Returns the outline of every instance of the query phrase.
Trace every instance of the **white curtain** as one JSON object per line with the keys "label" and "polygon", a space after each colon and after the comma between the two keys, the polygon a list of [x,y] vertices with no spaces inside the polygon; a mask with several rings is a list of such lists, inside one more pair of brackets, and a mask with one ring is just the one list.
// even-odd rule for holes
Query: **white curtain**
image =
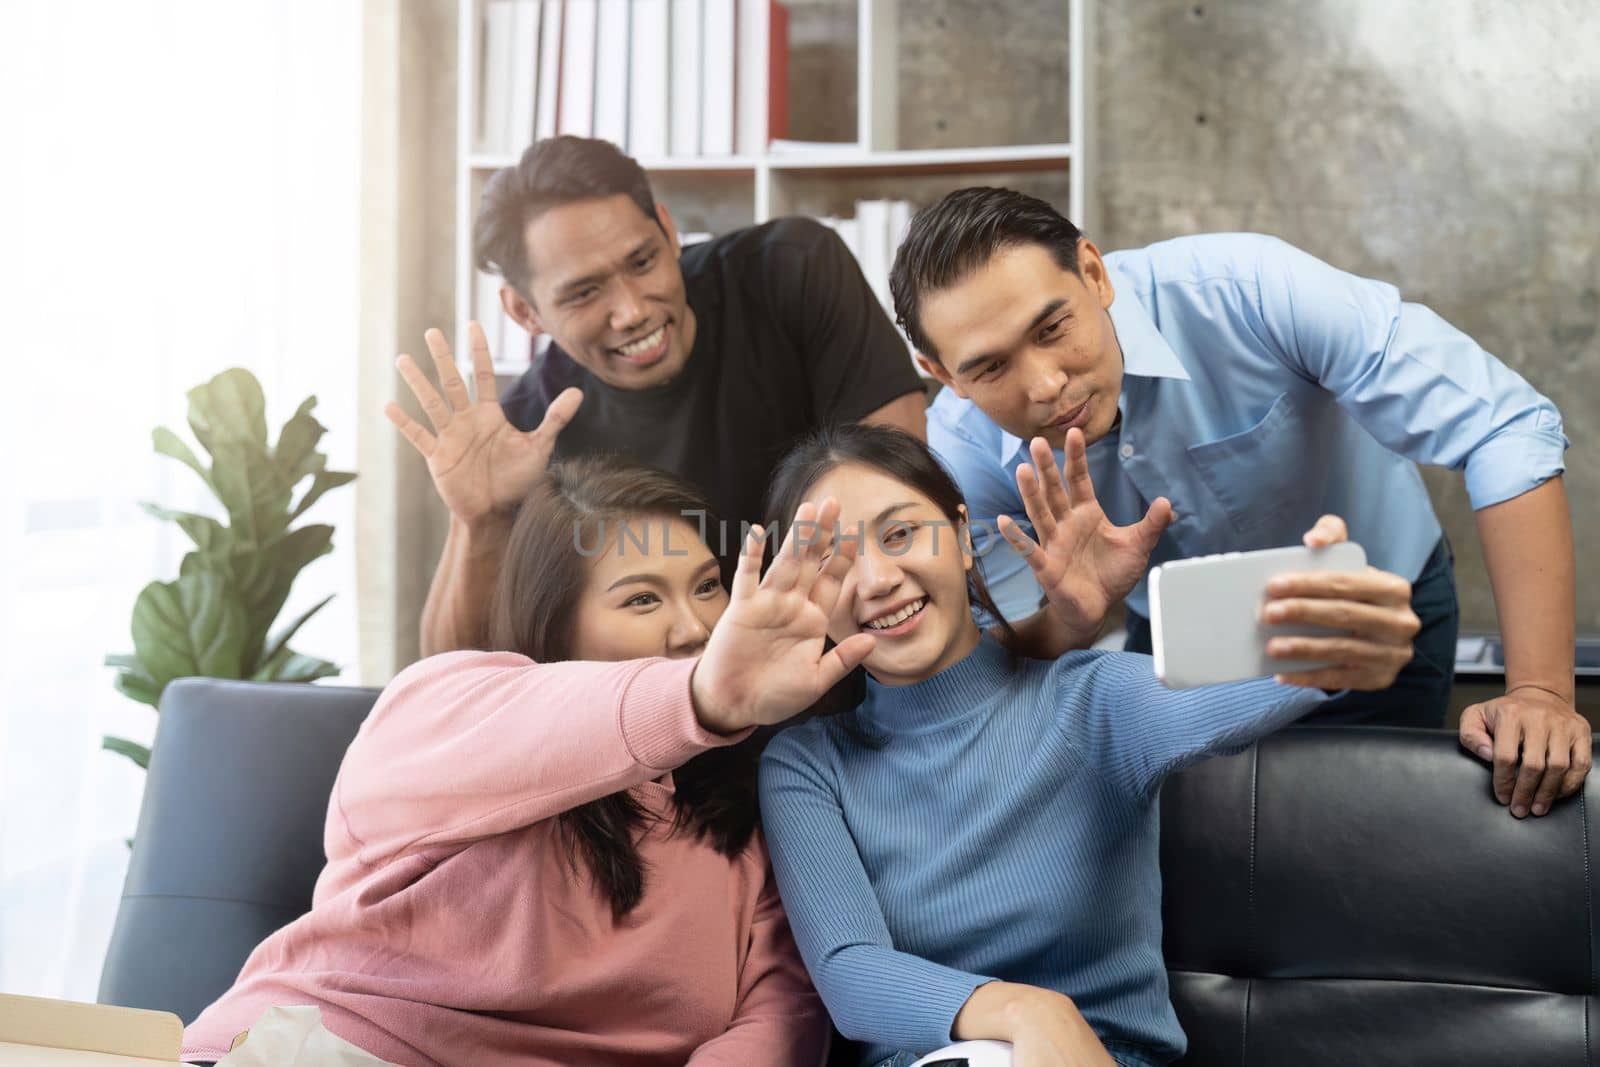
{"label": "white curtain", "polygon": [[[316,393],[332,467],[355,467],[358,316],[361,8],[354,0],[7,0],[0,7],[0,345],[6,360],[0,378],[0,991],[93,1000],[144,785],[142,771],[98,746],[103,733],[149,740],[156,713],[114,692],[104,655],[132,650],[128,619],[137,592],[148,580],[172,578],[188,543],[177,530],[138,511],[139,499],[217,513],[192,473],[151,451],[150,430],[164,424],[187,438],[184,391],[231,365],[252,369],[266,389],[273,433],[303,397]],[[354,488],[329,493],[308,518],[335,525],[335,552],[303,571],[285,612],[338,595],[295,641],[299,649],[349,666],[357,664],[354,593]]]}

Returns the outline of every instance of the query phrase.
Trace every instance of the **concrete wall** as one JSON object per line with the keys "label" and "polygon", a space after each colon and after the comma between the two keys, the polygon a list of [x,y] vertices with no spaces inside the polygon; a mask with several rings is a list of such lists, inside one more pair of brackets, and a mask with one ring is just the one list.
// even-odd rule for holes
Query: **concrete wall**
{"label": "concrete wall", "polygon": [[[1595,414],[1600,395],[1600,7],[1589,0],[1252,0],[1104,0],[1098,5],[1096,202],[1100,244],[1109,248],[1135,246],[1178,234],[1249,229],[1276,234],[1347,270],[1388,280],[1471,335],[1561,405],[1572,446],[1567,455],[1579,559],[1579,631],[1600,631],[1600,592],[1586,563],[1600,552],[1600,475]],[[1458,557],[1464,628],[1493,629],[1496,619],[1461,475],[1430,468],[1427,480]]]}
{"label": "concrete wall", "polygon": [[[1347,270],[1389,280],[1466,331],[1562,405],[1571,444],[1567,482],[1579,546],[1579,631],[1600,632],[1600,590],[1585,568],[1600,548],[1600,481],[1594,412],[1600,393],[1600,3],[1576,0],[1085,0],[1095,6],[1096,152],[1091,176],[1093,235],[1106,250],[1207,230],[1254,230],[1276,234]],[[1056,140],[1065,135],[1067,0],[900,0],[900,130],[905,147]],[[791,11],[791,137],[845,140],[854,136],[855,0],[787,0]],[[956,185],[998,180],[1065,204],[1065,180],[1037,175],[796,182],[784,194],[796,210],[845,211],[856,197],[902,195],[923,203]],[[1465,628],[1493,629],[1495,613],[1460,475],[1431,469],[1427,479],[1457,553]],[[665,181],[663,189],[690,229],[741,225],[746,193]],[[428,0],[421,37],[449,41],[447,3]],[[451,127],[448,107],[417,100],[406,111],[424,111],[435,140]],[[394,315],[393,342],[417,333],[417,315]],[[449,248],[447,219],[426,227],[434,248]],[[435,71],[420,83],[447,99],[448,79]],[[394,0],[368,0],[370,11],[388,13]],[[448,207],[448,173],[438,200]]]}
{"label": "concrete wall", "polygon": [[[1582,0],[1088,0],[1095,7],[1095,133],[1089,214],[1097,243],[1109,250],[1202,231],[1251,230],[1276,234],[1346,270],[1387,280],[1469,333],[1561,405],[1572,447],[1567,456],[1579,557],[1578,630],[1600,633],[1600,590],[1584,566],[1600,552],[1600,473],[1594,412],[1600,392],[1600,3]],[[1067,0],[900,0],[900,129],[905,147],[1055,140],[1065,135]],[[792,137],[846,140],[854,135],[855,0],[790,0]],[[1456,551],[1465,629],[1496,629],[1494,608],[1461,475],[1431,468],[1425,475]],[[892,183],[818,183],[789,198],[799,210],[840,211],[856,196],[903,195],[924,203],[954,185],[997,180],[1065,204],[1065,182],[1051,175],[989,176]]]}

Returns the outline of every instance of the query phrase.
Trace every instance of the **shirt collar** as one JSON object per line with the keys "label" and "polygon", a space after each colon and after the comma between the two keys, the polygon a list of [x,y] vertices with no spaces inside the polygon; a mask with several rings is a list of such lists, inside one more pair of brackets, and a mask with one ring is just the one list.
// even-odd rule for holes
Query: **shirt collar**
{"label": "shirt collar", "polygon": [[[1176,354],[1158,329],[1142,303],[1132,293],[1128,279],[1118,276],[1120,291],[1108,310],[1123,356],[1123,375],[1147,378],[1169,378],[1187,381],[1190,377]],[[1026,446],[1022,439],[1002,429],[998,449],[998,461],[1005,466]]]}

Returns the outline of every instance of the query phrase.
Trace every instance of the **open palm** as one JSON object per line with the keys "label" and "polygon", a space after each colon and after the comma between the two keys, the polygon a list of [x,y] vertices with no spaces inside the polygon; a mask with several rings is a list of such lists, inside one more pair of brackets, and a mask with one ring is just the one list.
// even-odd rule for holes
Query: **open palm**
{"label": "open palm", "polygon": [[1161,535],[1173,520],[1173,509],[1164,496],[1156,499],[1139,522],[1124,527],[1113,524],[1099,505],[1088,470],[1085,441],[1080,430],[1071,429],[1065,444],[1065,474],[1057,468],[1046,440],[1035,437],[1029,447],[1033,463],[1020,465],[1016,473],[1018,489],[1038,540],[1029,537],[1008,515],[999,517],[999,530],[1027,561],[1047,600],[1049,606],[1074,633],[1090,638],[1097,633],[1111,607],[1125,598],[1143,576],[1150,556]]}
{"label": "open palm", "polygon": [[871,653],[874,637],[856,633],[831,650],[826,649],[827,622],[855,556],[858,542],[833,536],[840,506],[831,497],[820,505],[802,504],[765,577],[758,576],[765,535],[760,526],[753,527],[743,546],[732,585],[729,606],[717,624],[696,669],[693,682],[696,704],[702,715],[727,730],[781,722],[813,704]]}
{"label": "open palm", "polygon": [[477,400],[473,401],[455,365],[449,345],[440,331],[431,328],[425,336],[444,394],[442,398],[409,355],[400,355],[396,365],[433,427],[432,433],[391,401],[384,412],[424,457],[439,494],[456,518],[472,523],[493,515],[513,512],[549,463],[559,433],[570,422],[583,398],[580,390],[569,387],[550,404],[540,425],[532,431],[520,431],[509,423],[497,398],[490,351],[481,327],[474,321],[469,327]]}

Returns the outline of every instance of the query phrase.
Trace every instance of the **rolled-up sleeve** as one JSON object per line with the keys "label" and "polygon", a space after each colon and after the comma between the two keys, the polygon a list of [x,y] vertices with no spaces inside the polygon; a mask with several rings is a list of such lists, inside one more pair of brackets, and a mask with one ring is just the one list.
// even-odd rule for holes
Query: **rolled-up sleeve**
{"label": "rolled-up sleeve", "polygon": [[1478,510],[1525,493],[1564,470],[1565,437],[1561,417],[1554,403],[1456,327],[1423,305],[1402,300],[1395,286],[1343,272],[1281,241],[1263,238],[1259,273],[1260,313],[1264,327],[1293,369],[1323,385],[1370,434],[1390,449],[1415,461],[1463,470],[1471,505]]}

